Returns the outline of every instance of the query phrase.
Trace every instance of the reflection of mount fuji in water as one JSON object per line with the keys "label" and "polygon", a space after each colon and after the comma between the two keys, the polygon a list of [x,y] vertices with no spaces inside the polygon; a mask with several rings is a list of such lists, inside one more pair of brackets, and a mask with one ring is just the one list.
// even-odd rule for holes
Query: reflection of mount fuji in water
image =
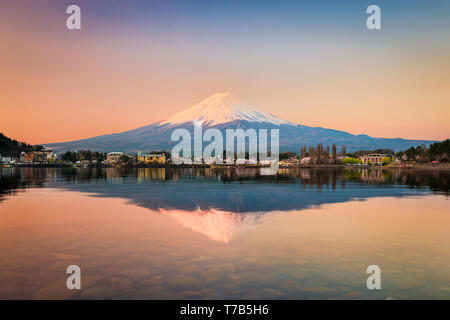
{"label": "reflection of mount fuji in water", "polygon": [[299,210],[323,204],[344,202],[357,199],[362,200],[373,197],[401,197],[415,195],[426,195],[434,192],[448,194],[450,187],[450,172],[388,171],[390,170],[294,169],[280,170],[277,176],[260,176],[257,169],[169,169],[157,168],[123,169],[63,169],[9,168],[0,170],[0,203],[4,194],[14,194],[16,189],[39,188],[58,188],[85,193],[97,197],[110,197],[127,199],[133,204],[147,208],[154,212],[170,216],[183,226],[202,234],[213,240],[227,243],[234,237],[265,222],[268,212]]}
{"label": "reflection of mount fuji in water", "polygon": [[172,217],[181,225],[212,240],[227,243],[237,236],[267,221],[266,217],[273,212],[297,210],[328,203],[344,202],[355,199],[363,199],[374,197],[396,196],[400,197],[427,193],[427,190],[419,190],[398,184],[386,183],[388,179],[379,169],[373,172],[364,171],[347,174],[341,171],[331,170],[301,170],[296,173],[288,170],[284,176],[282,170],[276,179],[257,175],[257,171],[246,170],[216,171],[183,170],[177,174],[167,172],[163,169],[143,169],[137,171],[135,176],[125,176],[118,174],[116,170],[107,172],[106,180],[98,180],[93,183],[83,184],[63,184],[64,188],[85,192],[91,192],[97,196],[118,197],[129,199],[133,203]]}
{"label": "reflection of mount fuji in water", "polygon": [[241,214],[214,209],[206,210],[197,209],[192,211],[176,210],[171,210],[161,209],[160,212],[173,218],[181,225],[194,231],[203,234],[212,240],[227,243],[233,238],[238,235],[252,229],[262,222],[263,215],[255,214]]}
{"label": "reflection of mount fuji in water", "polygon": [[[282,170],[276,177],[259,176],[256,170],[218,170],[206,169],[202,170],[188,169],[171,170],[159,169],[140,169],[123,172],[113,169],[100,171],[101,177],[94,178],[69,176],[73,181],[56,181],[52,186],[93,194],[100,197],[128,198],[132,203],[154,210],[182,210],[187,211],[215,209],[230,212],[243,213],[298,210],[327,203],[345,202],[354,199],[363,199],[374,197],[418,195],[431,192],[428,187],[446,188],[438,185],[442,176],[435,178],[427,174],[423,176],[407,175],[379,170],[362,170],[356,171],[334,170],[287,170],[284,175]],[[446,183],[448,185],[448,176],[444,174]]]}

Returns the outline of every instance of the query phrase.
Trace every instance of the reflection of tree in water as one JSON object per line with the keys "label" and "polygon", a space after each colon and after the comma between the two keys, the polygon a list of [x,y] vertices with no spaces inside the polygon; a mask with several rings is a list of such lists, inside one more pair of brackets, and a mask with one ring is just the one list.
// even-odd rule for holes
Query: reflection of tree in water
{"label": "reflection of tree in water", "polygon": [[449,194],[450,186],[450,171],[428,170],[410,170],[406,169],[402,170],[364,169],[357,169],[353,170],[344,170],[344,177],[347,181],[365,183],[372,183],[390,185],[396,184],[408,186],[412,188],[429,188],[433,191],[439,193]]}
{"label": "reflection of tree in water", "polygon": [[0,168],[0,202],[2,202],[4,197],[10,195],[15,195],[18,190],[25,189],[29,187],[42,187],[43,181],[39,179],[35,180],[31,179],[28,179],[22,175],[21,176],[21,171],[16,168]]}
{"label": "reflection of tree in water", "polygon": [[409,171],[404,174],[397,176],[396,182],[413,187],[423,187],[421,188],[429,187],[432,191],[449,195],[450,185],[450,172],[446,171],[421,171],[415,172]]}
{"label": "reflection of tree in water", "polygon": [[381,185],[404,185],[413,188],[427,188],[438,193],[449,194],[450,186],[450,171],[424,170],[388,170],[380,168],[372,169],[313,168],[305,169],[280,169],[276,176],[261,176],[257,168],[136,168],[28,168],[1,168],[0,173],[0,202],[5,195],[13,194],[15,189],[23,189],[31,187],[39,187],[56,182],[66,182],[79,184],[100,181],[110,183],[138,183],[144,181],[165,182],[181,180],[213,180],[222,184],[243,183],[292,184],[299,184],[304,188],[308,188],[320,190],[330,188],[334,190],[338,187],[344,190],[349,182],[354,183]]}

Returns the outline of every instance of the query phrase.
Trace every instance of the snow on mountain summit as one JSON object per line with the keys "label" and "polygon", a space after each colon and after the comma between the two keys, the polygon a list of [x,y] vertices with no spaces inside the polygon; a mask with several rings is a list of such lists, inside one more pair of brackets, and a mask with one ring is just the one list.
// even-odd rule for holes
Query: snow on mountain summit
{"label": "snow on mountain summit", "polygon": [[172,116],[161,124],[166,124],[175,125],[195,121],[203,121],[204,125],[211,126],[239,120],[243,120],[251,122],[268,123],[277,125],[286,124],[294,124],[290,122],[283,120],[263,111],[259,111],[240,101],[226,91],[225,93],[218,93],[211,96],[191,107]]}

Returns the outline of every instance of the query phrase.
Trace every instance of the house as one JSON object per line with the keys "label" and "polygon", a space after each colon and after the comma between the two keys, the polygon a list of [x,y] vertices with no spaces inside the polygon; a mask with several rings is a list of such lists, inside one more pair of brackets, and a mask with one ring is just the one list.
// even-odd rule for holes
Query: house
{"label": "house", "polygon": [[33,160],[32,163],[35,164],[43,164],[47,163],[47,154],[42,152],[34,152]]}
{"label": "house", "polygon": [[13,163],[13,158],[9,156],[1,156],[0,159],[1,161],[0,162],[4,164],[9,164]]}
{"label": "house", "polygon": [[21,157],[21,162],[27,164],[32,164],[34,159],[34,152],[27,152],[29,153],[22,152]]}
{"label": "house", "polygon": [[40,152],[45,155],[47,160],[54,159],[56,158],[56,153],[55,155],[52,151],[52,149],[47,149],[47,148],[41,151]]}
{"label": "house", "polygon": [[300,163],[298,159],[295,157],[290,157],[290,158],[282,160],[279,161],[279,165],[283,167],[291,167],[296,166]]}
{"label": "house", "polygon": [[300,164],[303,165],[307,165],[311,163],[311,157],[305,157],[304,159],[303,157],[300,161]]}
{"label": "house", "polygon": [[37,151],[25,152],[21,152],[20,158],[20,162],[26,164],[46,164],[49,160],[54,158],[55,155],[51,152],[53,151],[48,149],[47,150]]}
{"label": "house", "polygon": [[121,152],[111,152],[107,154],[107,162],[110,163],[118,163],[120,159],[120,157],[124,154]]}
{"label": "house", "polygon": [[79,160],[81,161],[77,161],[77,166],[82,166],[80,167],[88,168],[91,162],[90,160]]}
{"label": "house", "polygon": [[274,164],[279,164],[279,161],[277,159],[271,160],[267,159],[269,160],[259,160],[259,165],[264,166],[270,166]]}
{"label": "house", "polygon": [[221,156],[216,156],[218,157],[206,157],[204,158],[204,162],[207,164],[216,164],[223,163],[223,160]]}
{"label": "house", "polygon": [[151,153],[139,152],[137,156],[137,160],[138,162],[147,164],[152,163],[156,163],[163,164],[166,162],[165,155],[163,154]]}

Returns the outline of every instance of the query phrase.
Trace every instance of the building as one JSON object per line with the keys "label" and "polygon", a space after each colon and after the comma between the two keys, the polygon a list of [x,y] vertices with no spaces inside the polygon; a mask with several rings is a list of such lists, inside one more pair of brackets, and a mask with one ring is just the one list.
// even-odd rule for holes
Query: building
{"label": "building", "polygon": [[143,152],[139,152],[137,156],[137,160],[138,162],[147,164],[154,163],[164,164],[166,161],[165,156],[164,154],[148,153]]}
{"label": "building", "polygon": [[54,160],[56,155],[52,153],[52,150],[48,149],[43,149],[45,150],[37,151],[25,152],[21,152],[20,158],[20,162],[26,164],[45,164],[52,160]]}
{"label": "building", "polygon": [[47,158],[47,154],[42,152],[35,152],[34,155],[33,160],[33,164],[46,164],[48,159]]}
{"label": "building", "polygon": [[9,156],[0,156],[0,163],[5,164],[12,164],[13,162],[13,158]]}
{"label": "building", "polygon": [[45,155],[47,160],[56,159],[56,154],[53,153],[51,149],[47,149],[47,148],[39,152]]}
{"label": "building", "polygon": [[306,158],[302,158],[300,161],[300,164],[303,165],[307,165],[311,163],[312,161],[311,157],[304,157]]}
{"label": "building", "polygon": [[271,166],[272,164],[276,164],[278,163],[279,165],[279,161],[276,159],[272,160],[268,159],[264,160],[259,160],[259,165],[264,166]]}
{"label": "building", "polygon": [[34,159],[34,152],[27,152],[29,153],[22,152],[21,155],[21,162],[27,164],[32,164]]}
{"label": "building", "polygon": [[290,157],[290,158],[282,160],[279,161],[279,165],[282,167],[291,167],[296,166],[300,164],[300,161],[295,157]]}
{"label": "building", "polygon": [[107,154],[107,163],[118,163],[120,161],[120,157],[124,154],[121,152],[111,152]]}
{"label": "building", "polygon": [[389,154],[369,154],[367,155],[363,155],[358,158],[360,160],[365,164],[374,164],[381,165],[382,163],[382,159],[385,157],[393,158],[393,156]]}

